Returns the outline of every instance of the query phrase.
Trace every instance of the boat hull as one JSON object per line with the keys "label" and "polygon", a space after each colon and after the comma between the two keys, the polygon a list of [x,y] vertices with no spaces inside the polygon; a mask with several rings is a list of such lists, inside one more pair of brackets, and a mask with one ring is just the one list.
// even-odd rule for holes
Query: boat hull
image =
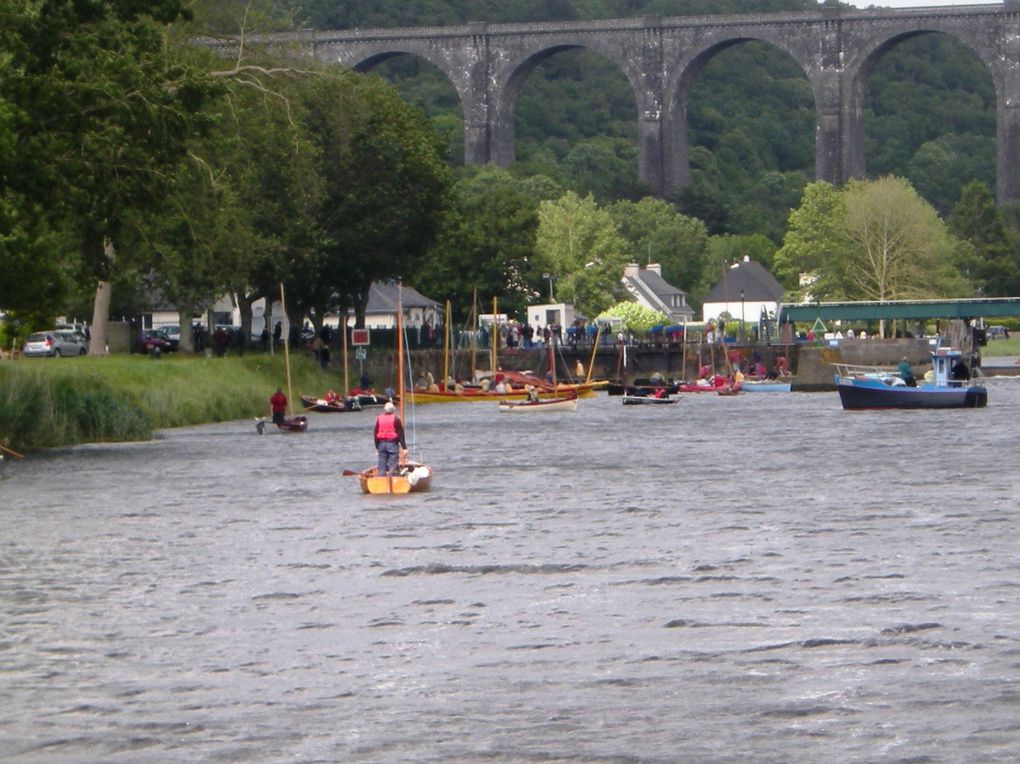
{"label": "boat hull", "polygon": [[578,406],[578,399],[575,395],[569,398],[549,399],[541,399],[537,401],[499,401],[498,410],[502,413],[528,413],[562,411],[576,411]]}
{"label": "boat hull", "polygon": [[843,408],[847,410],[880,409],[930,409],[981,408],[987,406],[987,390],[982,386],[951,387],[931,386],[908,387],[903,385],[891,386],[877,380],[841,380],[836,383]]}
{"label": "boat hull", "polygon": [[742,390],[749,393],[758,392],[791,392],[792,386],[791,382],[750,382],[746,380],[742,383]]}
{"label": "boat hull", "polygon": [[397,475],[389,476],[379,476],[376,467],[371,467],[359,473],[359,480],[363,493],[370,494],[400,494],[426,492],[430,489],[433,472],[430,466],[417,462],[406,462],[399,466]]}
{"label": "boat hull", "polygon": [[670,397],[657,398],[652,396],[636,395],[622,395],[622,401],[623,405],[653,405],[674,404],[678,402],[679,398],[668,398]]}
{"label": "boat hull", "polygon": [[[442,403],[455,403],[517,401],[525,401],[528,397],[527,391],[523,389],[508,393],[502,393],[469,389],[462,392],[450,391],[409,391],[407,395],[409,400],[415,404]],[[578,385],[561,385],[554,389],[538,389],[540,399],[560,398],[566,396],[585,398],[594,397],[596,394],[594,385],[582,384]]]}
{"label": "boat hull", "polygon": [[330,402],[321,398],[315,398],[311,396],[300,396],[305,409],[322,413],[343,413],[351,411],[360,410],[360,404],[354,404],[355,399],[351,399],[351,405],[348,405],[346,401]]}

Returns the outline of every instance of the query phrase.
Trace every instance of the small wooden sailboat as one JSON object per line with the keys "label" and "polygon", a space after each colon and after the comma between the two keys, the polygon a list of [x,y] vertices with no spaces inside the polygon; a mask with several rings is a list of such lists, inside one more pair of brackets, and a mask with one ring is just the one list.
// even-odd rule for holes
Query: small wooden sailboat
{"label": "small wooden sailboat", "polygon": [[[392,475],[379,475],[377,465],[356,473],[343,472],[346,474],[358,474],[360,485],[365,494],[403,494],[413,492],[422,492],[430,490],[433,471],[431,467],[416,459],[407,459],[407,453],[402,451],[397,473]],[[405,408],[404,347],[405,338],[403,331],[402,301],[398,290],[397,315],[397,367],[400,422],[405,422]],[[412,449],[417,445],[412,442]]]}
{"label": "small wooden sailboat", "polygon": [[363,407],[357,397],[353,396],[349,396],[345,398],[338,395],[334,397],[328,393],[324,397],[319,397],[304,395],[300,395],[304,409],[324,413],[340,413],[352,411],[361,411]]}
{"label": "small wooden sailboat", "polygon": [[[578,392],[569,392],[564,397],[541,398],[534,385],[527,385],[528,399],[519,401],[501,400],[498,404],[498,410],[503,413],[545,412],[558,411],[576,411],[578,406]],[[548,358],[551,390],[558,390],[556,375],[556,362],[554,349],[555,343],[555,337],[550,337]]]}
{"label": "small wooden sailboat", "polygon": [[575,394],[564,398],[540,399],[535,400],[513,401],[502,400],[498,402],[498,411],[504,413],[521,413],[563,411],[576,411],[578,406],[578,398]]}
{"label": "small wooden sailboat", "polygon": [[[301,415],[293,416],[292,411],[292,404],[293,398],[289,357],[289,332],[284,341],[284,351],[287,382],[287,415],[280,421],[276,423],[278,429],[285,432],[300,433],[307,431],[309,422],[307,417]],[[266,423],[266,419],[262,417],[256,417],[256,430],[260,435],[264,433]],[[281,282],[280,290],[281,310],[286,317],[286,308],[284,286]]]}

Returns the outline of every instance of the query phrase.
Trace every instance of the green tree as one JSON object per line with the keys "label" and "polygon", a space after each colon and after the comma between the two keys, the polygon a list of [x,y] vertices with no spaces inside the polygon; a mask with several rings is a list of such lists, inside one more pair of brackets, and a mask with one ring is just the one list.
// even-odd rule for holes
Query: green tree
{"label": "green tree", "polygon": [[847,299],[880,300],[912,299],[967,296],[972,290],[957,267],[959,245],[933,207],[919,196],[907,180],[887,176],[874,181],[852,181],[842,193],[846,200],[846,233],[849,244],[843,275],[843,290]]}
{"label": "green tree", "polygon": [[25,6],[16,20],[18,40],[11,63],[20,76],[4,80],[3,100],[17,104],[25,116],[17,126],[18,153],[15,165],[5,179],[7,187],[23,195],[28,212],[45,206],[51,227],[74,233],[81,256],[83,277],[97,285],[91,352],[103,352],[112,276],[117,267],[116,254],[128,221],[153,208],[189,139],[205,125],[200,110],[216,90],[206,71],[185,65],[167,42],[168,25],[186,12],[180,0],[161,0],[147,4],[106,0],[78,3],[45,0]]}
{"label": "green tree", "polygon": [[626,245],[608,211],[599,208],[591,194],[581,199],[575,192],[568,192],[558,200],[541,202],[538,210],[539,222],[536,245],[541,271],[550,273],[555,279],[557,299],[572,303],[585,316],[596,315],[619,298],[625,297],[621,281],[623,270],[627,260]]}
{"label": "green tree", "polygon": [[[315,262],[299,277],[304,284],[294,294],[311,294],[309,278],[338,295],[341,307],[353,306],[361,325],[372,281],[409,276],[439,236],[452,180],[440,138],[423,112],[404,103],[383,80],[343,71],[332,71],[310,82],[303,101],[308,133],[319,158],[318,172],[324,183],[324,195],[316,220],[322,239],[315,253]],[[312,303],[304,306],[320,312],[325,306],[321,289]]]}
{"label": "green tree", "polygon": [[614,318],[621,318],[628,329],[637,333],[643,333],[649,331],[654,325],[666,323],[669,319],[666,315],[638,303],[629,301],[622,301],[608,308],[596,317],[599,321]]}
{"label": "green tree", "polygon": [[[816,299],[835,299],[841,296],[841,265],[846,261],[851,243],[847,232],[846,201],[841,192],[827,182],[821,181],[810,184],[805,188],[801,204],[790,213],[787,232],[782,247],[775,253],[774,266],[776,276],[787,289],[803,298],[809,295]],[[802,280],[809,283],[802,289]]]}
{"label": "green tree", "polygon": [[627,251],[634,262],[660,263],[665,281],[689,292],[700,280],[706,264],[708,234],[704,222],[680,213],[665,200],[646,197],[637,202],[621,201],[609,207],[609,212],[628,246]]}
{"label": "green tree", "polygon": [[963,264],[964,270],[980,292],[988,296],[1007,296],[1020,294],[1020,251],[1010,236],[1002,217],[987,186],[982,182],[975,180],[965,186],[948,222],[953,234],[972,246],[971,255]]}
{"label": "green tree", "polygon": [[538,225],[537,204],[524,185],[503,169],[485,168],[464,175],[454,186],[452,207],[446,219],[440,240],[424,259],[417,263],[409,281],[420,291],[435,299],[450,299],[457,319],[463,321],[470,310],[475,291],[484,300],[497,295],[502,306],[511,312],[520,312],[539,292],[542,286],[541,272],[535,270],[535,242]]}
{"label": "green tree", "polygon": [[788,284],[796,274],[810,274],[815,280],[807,285],[807,291],[816,300],[888,300],[967,296],[971,289],[958,268],[961,248],[931,205],[924,201],[905,179],[888,177],[873,181],[852,181],[841,192],[822,182],[808,186],[802,206],[790,214],[790,228],[783,246],[775,255],[776,269]]}

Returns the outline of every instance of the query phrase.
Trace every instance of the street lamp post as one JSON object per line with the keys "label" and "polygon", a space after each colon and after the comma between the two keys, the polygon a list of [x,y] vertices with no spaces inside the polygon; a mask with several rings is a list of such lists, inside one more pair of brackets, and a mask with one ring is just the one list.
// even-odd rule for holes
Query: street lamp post
{"label": "street lamp post", "polygon": [[741,306],[741,317],[740,332],[741,342],[744,342],[745,338],[745,329],[744,325],[745,319],[745,305],[744,301],[745,295],[743,288],[740,292]]}

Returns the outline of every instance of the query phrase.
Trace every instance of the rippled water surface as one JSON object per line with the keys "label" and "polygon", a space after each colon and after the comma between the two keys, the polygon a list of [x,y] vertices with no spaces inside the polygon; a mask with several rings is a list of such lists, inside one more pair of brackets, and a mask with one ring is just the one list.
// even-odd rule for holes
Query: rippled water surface
{"label": "rippled water surface", "polygon": [[341,471],[373,464],[372,414],[312,415],[308,434],[255,433],[251,421],[175,430],[150,443],[88,446],[0,465],[0,759],[5,761],[682,762],[1010,762],[1020,760],[1020,484],[1016,468],[1020,380],[995,379],[986,410],[927,412],[843,412],[835,394],[688,395],[673,407],[623,407],[618,398],[585,399],[576,413],[501,415],[489,404],[421,406],[416,415],[417,441],[436,473],[431,494],[368,498]]}

